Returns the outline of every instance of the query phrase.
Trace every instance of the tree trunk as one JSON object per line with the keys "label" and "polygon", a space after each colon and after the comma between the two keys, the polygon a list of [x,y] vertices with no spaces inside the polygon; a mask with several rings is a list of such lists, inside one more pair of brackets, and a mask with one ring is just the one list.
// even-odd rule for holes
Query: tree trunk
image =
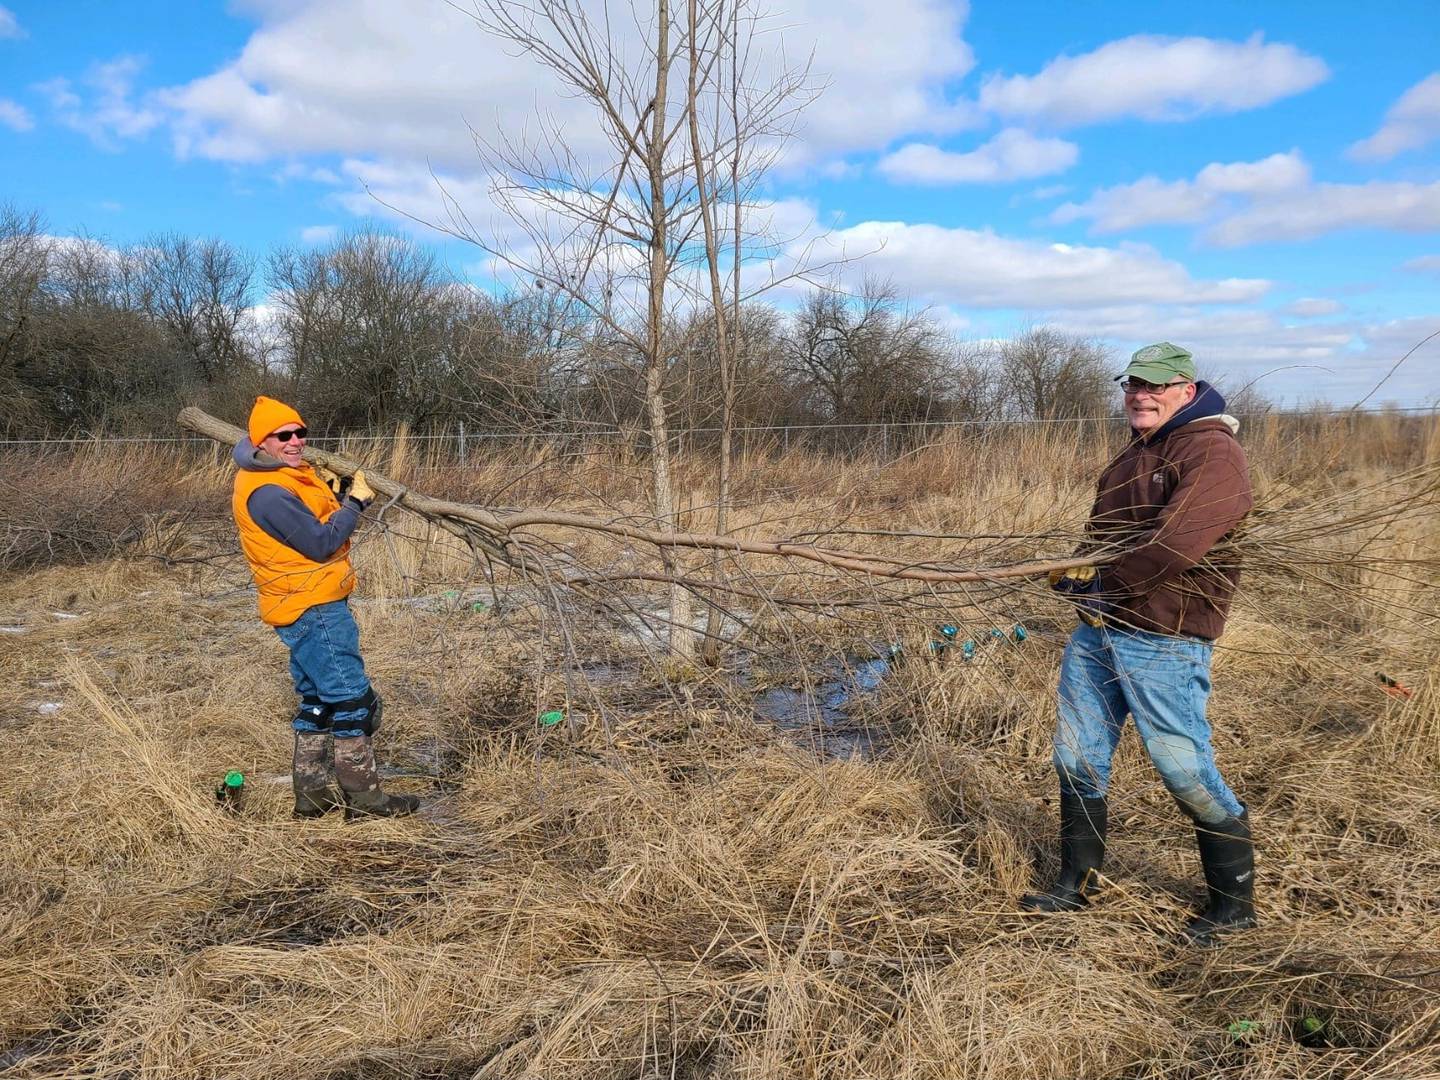
{"label": "tree trunk", "polygon": [[[651,118],[652,128],[646,156],[650,202],[649,284],[645,368],[645,394],[651,429],[654,514],[661,527],[678,530],[680,525],[675,513],[670,450],[664,388],[666,365],[664,314],[665,291],[668,278],[668,214],[666,205],[665,160],[668,80],[670,65],[670,31],[669,0],[656,0],[656,84]],[[689,592],[677,582],[671,586],[669,610],[671,655],[678,660],[690,660],[695,652]],[[674,574],[673,553],[666,553],[665,572]]]}

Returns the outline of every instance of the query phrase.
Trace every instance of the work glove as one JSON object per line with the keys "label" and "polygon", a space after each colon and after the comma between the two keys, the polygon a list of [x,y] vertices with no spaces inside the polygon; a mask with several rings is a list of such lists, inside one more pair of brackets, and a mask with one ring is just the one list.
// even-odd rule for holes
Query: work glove
{"label": "work glove", "polygon": [[367,482],[364,471],[357,469],[350,481],[349,496],[356,499],[365,507],[376,497],[376,493]]}
{"label": "work glove", "polygon": [[329,488],[338,500],[342,500],[351,489],[352,481],[350,477],[342,476],[322,464],[313,466],[316,477]]}
{"label": "work glove", "polygon": [[1074,600],[1077,616],[1088,625],[1097,628],[1103,626],[1105,616],[1112,612],[1114,606],[1103,594],[1100,570],[1093,566],[1081,566],[1067,569],[1050,571],[1048,577],[1051,589]]}

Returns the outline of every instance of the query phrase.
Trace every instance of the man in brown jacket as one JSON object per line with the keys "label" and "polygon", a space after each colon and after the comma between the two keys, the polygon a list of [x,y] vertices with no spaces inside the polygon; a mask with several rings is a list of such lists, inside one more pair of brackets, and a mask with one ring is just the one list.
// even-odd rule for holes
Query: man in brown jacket
{"label": "man in brown jacket", "polygon": [[1048,913],[1085,907],[1104,857],[1110,761],[1128,713],[1167,789],[1194,823],[1208,891],[1208,907],[1184,929],[1185,939],[1207,945],[1221,934],[1254,926],[1253,851],[1247,812],[1216,769],[1206,711],[1213,643],[1222,631],[1239,574],[1233,558],[1212,549],[1232,534],[1253,504],[1245,455],[1235,437],[1239,422],[1225,414],[1225,400],[1211,385],[1196,381],[1192,354],[1166,341],[1138,350],[1121,376],[1132,439],[1101,476],[1082,552],[1111,559],[1052,576],[1052,586],[1075,602],[1081,621],[1067,646],[1061,668],[1053,759],[1060,785],[1061,873],[1052,888],[1022,897],[1021,908]]}

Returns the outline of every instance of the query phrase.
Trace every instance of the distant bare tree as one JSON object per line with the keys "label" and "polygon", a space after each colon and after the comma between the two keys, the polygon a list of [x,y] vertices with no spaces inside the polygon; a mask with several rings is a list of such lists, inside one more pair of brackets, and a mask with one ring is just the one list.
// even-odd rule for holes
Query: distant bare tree
{"label": "distant bare tree", "polygon": [[197,378],[206,384],[220,381],[235,373],[247,360],[242,323],[247,314],[254,267],[248,255],[220,239],[198,240],[171,232],[151,237],[126,253],[134,265],[143,305],[169,332]]}
{"label": "distant bare tree", "polygon": [[268,261],[271,296],[277,311],[275,323],[288,364],[288,374],[318,427],[344,429],[376,426],[403,419],[420,428],[448,414],[455,390],[452,324],[470,300],[441,269],[434,253],[406,238],[374,231],[363,231],[344,237],[322,250],[277,250]]}
{"label": "distant bare tree", "polygon": [[1045,327],[1036,327],[1000,344],[995,361],[996,375],[1004,388],[1009,413],[1020,419],[1045,419],[1106,416],[1116,411],[1113,364],[1108,352],[1097,342]]}
{"label": "distant bare tree", "polygon": [[859,296],[852,297],[836,289],[819,289],[809,294],[793,322],[789,339],[788,364],[793,380],[804,387],[817,417],[838,423],[898,422],[936,418],[944,414],[950,372],[945,335],[927,314],[905,308],[892,284],[866,279]]}
{"label": "distant bare tree", "polygon": [[0,204],[0,393],[10,405],[0,412],[0,432],[12,436],[38,420],[38,411],[19,372],[34,347],[34,317],[48,273],[52,247],[38,213],[25,213],[10,204]]}
{"label": "distant bare tree", "polygon": [[153,429],[172,410],[184,393],[184,374],[165,334],[145,309],[135,262],[127,254],[92,238],[77,236],[53,247],[42,298],[36,305],[34,341],[22,375],[50,430]]}

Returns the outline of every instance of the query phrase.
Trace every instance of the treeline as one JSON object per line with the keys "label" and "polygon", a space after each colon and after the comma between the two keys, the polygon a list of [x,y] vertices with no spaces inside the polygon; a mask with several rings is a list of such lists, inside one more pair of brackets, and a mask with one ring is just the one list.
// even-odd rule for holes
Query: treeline
{"label": "treeline", "polygon": [[[184,403],[239,420],[257,392],[296,401],[317,433],[383,430],[403,422],[415,431],[540,432],[644,427],[642,360],[577,304],[539,286],[493,295],[458,281],[432,251],[408,237],[361,231],[316,248],[279,248],[259,257],[221,240],[162,234],[119,249],[92,238],[53,238],[37,215],[0,206],[0,430],[7,439],[93,433],[169,434]],[[755,302],[741,312],[735,419],[740,426],[1096,416],[1114,412],[1113,359],[1097,344],[1041,327],[999,343],[960,341],[886,285],[870,282],[857,295],[815,288],[790,311]],[[673,428],[708,427],[718,422],[721,387],[707,318],[678,312],[670,321],[666,394]]]}

